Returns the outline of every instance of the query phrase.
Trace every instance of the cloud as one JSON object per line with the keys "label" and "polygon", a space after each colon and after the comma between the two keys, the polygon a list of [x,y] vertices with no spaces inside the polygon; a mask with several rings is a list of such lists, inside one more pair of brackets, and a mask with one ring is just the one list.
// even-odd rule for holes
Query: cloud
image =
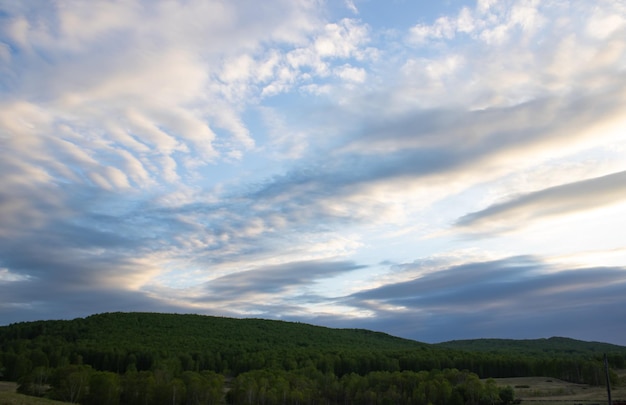
{"label": "cloud", "polygon": [[[370,325],[377,324],[375,320],[386,319],[385,326],[399,335],[425,341],[441,341],[464,337],[494,336],[515,338],[559,335],[567,331],[570,336],[587,339],[605,340],[607,335],[606,327],[616,332],[619,328],[603,322],[610,320],[617,321],[624,300],[619,292],[626,283],[626,269],[620,267],[598,268],[556,269],[533,257],[511,257],[497,261],[469,263],[426,274],[408,281],[384,285],[373,289],[356,293],[346,298],[348,305],[369,308],[373,315],[368,319],[359,320],[359,324]],[[585,328],[586,332],[577,330],[581,321],[590,326]],[[600,319],[593,318],[604,310],[610,311]]]}
{"label": "cloud", "polygon": [[355,14],[358,14],[359,12],[353,0],[345,0],[345,5],[349,10]]}
{"label": "cloud", "polygon": [[[606,77],[606,72],[621,68],[624,42],[621,34],[626,27],[622,20],[624,12],[622,5],[607,2],[597,9],[591,4],[579,1],[556,3],[526,1],[513,4],[479,2],[475,8],[463,7],[456,16],[442,16],[431,23],[426,22],[415,25],[407,39],[407,43],[427,52],[417,53],[425,56],[410,58],[404,62],[407,81],[399,95],[397,109],[412,105],[434,106],[459,104],[482,108],[515,104],[548,95],[576,93],[579,89],[594,90],[609,88],[613,78]],[[595,30],[586,27],[608,26],[605,38]],[[451,61],[463,62],[454,65]]]}
{"label": "cloud", "polygon": [[[55,165],[54,177],[71,181],[89,180],[105,188],[127,186],[129,179],[142,188],[156,181],[175,182],[185,171],[254,147],[254,142],[239,116],[241,108],[255,91],[256,77],[250,74],[263,67],[246,53],[262,49],[265,43],[294,45],[301,42],[313,30],[316,17],[308,1],[278,2],[258,8],[255,16],[242,4],[191,1],[181,8],[175,3],[160,2],[148,9],[139,1],[109,3],[92,7],[75,2],[64,2],[46,7],[10,7],[2,17],[6,23],[2,41],[12,49],[9,63],[3,67],[11,73],[3,82],[15,96],[3,98],[3,121],[6,130],[23,139],[26,132],[20,122],[31,123],[28,139],[35,140],[42,147],[31,150],[31,164],[44,168]],[[105,162],[128,158],[130,152],[135,163],[152,173],[149,179],[143,174],[121,180],[119,171],[126,167],[109,168]],[[82,153],[81,161],[63,161],[47,162],[45,156],[51,147],[58,149],[64,143],[63,150]],[[219,75],[218,69],[222,59],[248,60],[248,73],[230,63],[227,67],[230,76]],[[84,177],[71,174],[77,165],[87,172]],[[37,125],[34,114],[44,114],[45,121]],[[10,137],[9,142],[22,142]]]}
{"label": "cloud", "polygon": [[184,313],[189,311],[189,306],[183,306],[144,294],[117,288],[91,286],[87,288],[75,289],[68,289],[58,284],[28,280],[8,283],[0,283],[0,293],[4,299],[0,303],[0,316],[5,324],[16,322],[34,321],[45,319],[69,319],[88,316],[96,313],[122,311],[127,312],[130,308],[134,311]]}
{"label": "cloud", "polygon": [[366,79],[366,73],[363,68],[353,67],[347,64],[335,69],[335,74],[339,77],[346,81],[358,83],[363,83]]}
{"label": "cloud", "polygon": [[[174,289],[165,284],[148,286],[143,290],[149,297],[167,297],[171,303],[186,306],[188,311],[218,313],[224,316],[260,316],[274,319],[304,316],[310,318],[310,311],[307,307],[333,307],[332,303],[333,299],[327,295],[323,296],[316,292],[317,284],[366,268],[351,261],[325,260],[297,261],[279,264],[257,265],[247,263],[248,269],[235,271],[231,268],[226,270],[214,269],[208,274],[211,279],[201,285],[193,285]],[[176,272],[175,277],[180,279],[181,274]],[[215,277],[215,274],[226,274]]]}
{"label": "cloud", "polygon": [[464,228],[477,227],[516,227],[520,224],[527,225],[533,221],[542,220],[546,217],[571,214],[580,211],[587,211],[608,205],[620,203],[626,197],[626,172],[619,172],[604,176],[556,186],[519,196],[505,202],[495,204],[480,211],[468,214],[457,220],[456,225]]}
{"label": "cloud", "polygon": [[[484,111],[430,110],[399,116],[394,119],[358,117],[364,129],[360,130],[343,145],[332,152],[333,160],[311,161],[308,166],[274,178],[253,194],[252,199],[284,203],[286,207],[297,207],[303,210],[303,203],[319,218],[329,217],[327,212],[315,210],[328,199],[339,205],[344,200],[348,205],[354,196],[363,196],[379,185],[391,190],[412,185],[426,185],[435,188],[444,181],[449,189],[450,178],[462,188],[467,188],[558,157],[577,153],[592,139],[597,140],[599,136],[606,136],[607,141],[615,141],[619,133],[594,131],[599,123],[612,121],[620,117],[621,96],[615,95],[590,95],[570,102],[558,98],[541,100],[504,108],[491,109]],[[355,213],[368,212],[352,207],[345,212],[352,212],[353,219],[360,219]],[[381,205],[372,205],[371,216],[377,216]],[[367,199],[359,199],[356,204],[368,204]]]}
{"label": "cloud", "polygon": [[294,262],[271,266],[260,267],[223,276],[210,281],[206,284],[206,288],[211,292],[211,296],[219,295],[220,299],[244,299],[250,302],[255,302],[254,297],[265,295],[284,294],[298,288],[309,287],[318,280],[325,279],[364,268],[364,266],[348,262],[326,261],[310,261],[306,262]]}
{"label": "cloud", "polygon": [[[25,244],[24,256],[32,259],[32,263],[19,262],[7,249],[5,262],[17,273],[29,275],[48,263],[51,279],[62,274],[79,282],[102,281],[124,268],[132,275],[127,283],[137,289],[163,263],[184,256],[185,249],[200,251],[199,260],[219,251],[212,263],[244,253],[268,252],[268,244],[255,249],[253,239],[284,226],[283,216],[257,210],[250,215],[233,211],[246,205],[233,200],[206,206],[204,199],[211,191],[188,193],[184,200],[175,203],[180,209],[160,205],[171,195],[179,195],[194,187],[194,182],[206,184],[205,175],[217,161],[232,159],[257,146],[240,114],[248,103],[257,102],[264,86],[281,79],[282,69],[288,68],[294,81],[314,64],[326,64],[325,59],[360,57],[359,47],[366,38],[366,30],[350,19],[324,25],[317,15],[314,1],[274,2],[252,10],[241,3],[189,2],[182,8],[176,3],[160,2],[149,8],[139,1],[109,3],[92,7],[69,1],[43,7],[15,6],[6,8],[1,39],[9,52],[2,85],[11,91],[3,93],[0,126],[3,153],[2,166],[4,189],[0,191],[1,237]],[[62,259],[46,249],[53,235],[57,249],[77,258],[64,274]],[[105,250],[112,268],[89,272],[91,259],[97,264]],[[296,51],[313,56],[312,60],[291,66],[289,54]],[[139,262],[124,265],[131,246]],[[142,261],[155,263],[147,273],[140,268]],[[167,249],[157,261],[152,252]],[[221,217],[226,210],[231,210],[231,216]],[[75,238],[85,245],[77,248]],[[201,227],[215,220],[215,225]]]}

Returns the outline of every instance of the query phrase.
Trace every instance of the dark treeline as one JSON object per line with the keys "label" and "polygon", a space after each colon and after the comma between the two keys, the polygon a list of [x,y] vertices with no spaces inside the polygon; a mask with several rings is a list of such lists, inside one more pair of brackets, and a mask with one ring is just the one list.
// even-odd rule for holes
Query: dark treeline
{"label": "dark treeline", "polygon": [[[506,402],[507,393],[501,393],[483,383],[473,391],[468,391],[468,382],[484,378],[543,376],[596,385],[604,384],[602,354],[592,345],[589,349],[572,348],[589,342],[568,341],[569,348],[544,350],[500,350],[496,342],[482,342],[479,350],[465,350],[421,343],[365,330],[333,329],[297,323],[251,319],[235,319],[188,315],[130,313],[114,313],[67,321],[41,321],[15,324],[0,328],[0,378],[19,382],[20,391],[33,395],[44,395],[70,402],[96,404],[220,403],[226,385],[230,390],[227,399],[232,403],[282,403],[315,404],[386,403],[384,398],[396,398],[391,403],[444,403],[431,400],[436,396],[446,399],[445,403],[479,403],[489,398],[498,403]],[[609,357],[612,368],[625,368],[626,348],[612,345]]]}
{"label": "dark treeline", "polygon": [[173,405],[194,404],[304,404],[317,405],[342,404],[346,405],[409,404],[490,405],[499,404],[506,405],[514,402],[514,390],[510,387],[498,387],[493,380],[481,381],[476,374],[452,369],[415,372],[411,371],[393,372],[381,371],[360,375],[352,372],[341,377],[311,368],[287,371],[266,369],[249,371],[234,377],[226,386],[224,376],[211,371],[196,372],[186,371],[176,375],[166,369],[158,368],[152,371],[129,370],[122,375],[106,371],[97,371],[87,365],[71,365],[54,369],[38,368],[21,381],[18,391],[30,395],[43,396],[67,402],[95,405],[169,404]]}

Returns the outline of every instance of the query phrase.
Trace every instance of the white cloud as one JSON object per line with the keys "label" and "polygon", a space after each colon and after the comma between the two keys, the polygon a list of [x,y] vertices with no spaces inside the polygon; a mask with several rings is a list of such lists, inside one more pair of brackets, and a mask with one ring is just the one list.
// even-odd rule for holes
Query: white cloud
{"label": "white cloud", "polygon": [[29,278],[30,277],[20,274],[16,274],[11,272],[9,269],[5,268],[0,268],[0,284],[2,284],[20,281],[28,280]]}
{"label": "white cloud", "polygon": [[[410,33],[411,37],[410,40],[418,44],[422,44],[426,43],[431,39],[435,39],[439,40],[444,39],[450,39],[454,38],[456,29],[455,23],[449,17],[439,17],[433,25],[419,24],[410,29]],[[467,28],[467,15],[463,15],[462,26],[464,30]]]}
{"label": "white cloud", "polygon": [[367,75],[365,69],[358,67],[354,67],[346,63],[345,65],[335,68],[334,72],[337,76],[343,80],[350,82],[361,83],[365,82]]}
{"label": "white cloud", "polygon": [[[613,5],[613,11],[598,7],[594,9],[591,17],[587,22],[586,29],[586,33],[593,38],[602,41],[607,39],[614,35],[616,32],[623,31],[626,27],[626,18],[624,17],[625,7],[617,2]],[[621,15],[617,13],[619,9],[622,13]]]}
{"label": "white cloud", "polygon": [[352,13],[356,14],[360,13],[359,12],[354,2],[354,0],[344,0],[346,6]]}
{"label": "white cloud", "polygon": [[[523,1],[506,7],[490,2],[480,3],[475,9],[463,8],[456,17],[442,17],[429,24],[420,24],[413,27],[407,40],[418,55],[422,49],[428,49],[427,57],[412,58],[416,61],[411,70],[425,72],[428,66],[443,66],[454,57],[464,62],[463,66],[444,83],[422,79],[420,75],[405,76],[408,84],[398,95],[398,109],[410,103],[426,108],[457,103],[479,109],[498,106],[518,104],[537,98],[580,91],[602,91],[613,86],[610,82],[619,82],[619,73],[626,65],[626,42],[620,34],[626,14],[622,6],[607,3],[597,7],[588,2],[554,3]],[[607,30],[600,32],[594,27],[603,27]],[[449,94],[454,94],[452,101]]]}
{"label": "white cloud", "polygon": [[[13,43],[25,52],[7,68],[17,74],[22,68],[16,90],[23,99],[5,103],[9,109],[21,109],[30,103],[32,110],[50,114],[48,128],[74,128],[73,134],[90,132],[90,137],[72,139],[73,148],[60,147],[77,158],[82,152],[81,163],[89,162],[91,173],[86,176],[105,188],[129,185],[118,173],[129,166],[108,167],[106,161],[129,162],[132,153],[133,167],[139,170],[129,176],[139,185],[151,185],[155,179],[170,182],[179,180],[178,164],[190,169],[222,157],[230,159],[254,147],[254,141],[240,115],[243,106],[255,99],[256,83],[280,80],[266,87],[265,94],[286,91],[299,73],[293,71],[287,79],[280,70],[282,50],[270,49],[268,53],[259,52],[264,41],[302,42],[315,26],[310,2],[290,2],[261,7],[257,11],[266,20],[259,20],[241,5],[212,2],[191,2],[182,8],[171,2],[161,2],[148,9],[139,1],[105,3],[95,6],[69,1],[38,9],[11,10],[15,13],[29,10],[23,14],[10,17],[6,32]],[[17,114],[32,128],[30,137],[21,139],[39,143],[56,142],[51,138],[40,138],[43,127],[35,122],[33,113]],[[62,169],[63,161],[52,162],[40,160],[56,167],[55,173],[72,181],[80,181],[71,170]],[[348,44],[356,27],[346,22],[334,34],[345,37]],[[1,120],[13,131],[25,132],[9,112]],[[355,48],[347,46],[324,56],[340,56],[341,52],[353,52]],[[247,33],[238,29],[240,25],[249,23]],[[215,128],[226,130],[216,134]]]}
{"label": "white cloud", "polygon": [[501,0],[478,0],[477,5],[477,10],[482,13],[485,13],[490,10],[491,7],[499,2]]}
{"label": "white cloud", "polygon": [[471,11],[468,7],[464,7],[459,13],[457,21],[457,30],[460,32],[469,34],[473,32],[476,27],[474,18]]}
{"label": "white cloud", "polygon": [[78,1],[58,2],[59,36],[64,42],[62,46],[73,50],[83,48],[94,42],[99,40],[99,37],[108,35],[112,32],[119,31],[128,31],[128,27],[132,26],[137,19],[142,15],[143,11],[140,3],[135,1],[125,2],[116,1],[93,4],[88,4]]}
{"label": "white cloud", "polygon": [[325,25],[324,33],[315,39],[314,48],[317,54],[321,57],[342,57],[344,58],[353,56],[358,58],[362,56],[362,52],[360,46],[368,41],[368,31],[366,27],[350,19],[344,19],[337,23],[333,23]]}

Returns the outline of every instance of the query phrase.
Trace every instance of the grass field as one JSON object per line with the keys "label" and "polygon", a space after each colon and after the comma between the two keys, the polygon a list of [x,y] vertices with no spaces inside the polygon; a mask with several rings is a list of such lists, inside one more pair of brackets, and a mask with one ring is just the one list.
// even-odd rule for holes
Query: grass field
{"label": "grass field", "polygon": [[28,396],[16,393],[17,384],[13,382],[8,382],[0,381],[0,405],[58,405],[69,404],[64,402],[55,401],[47,399]]}
{"label": "grass field", "polygon": [[[495,379],[498,385],[503,386],[509,385],[514,388],[516,399],[522,399],[522,404],[527,403],[535,405],[560,405],[583,404],[607,404],[607,394],[606,387],[595,387],[583,384],[575,384],[556,379],[544,377],[521,377],[519,378],[507,378]],[[622,370],[619,374],[622,381],[620,385],[612,388],[612,397],[613,401],[626,401],[626,370]]]}

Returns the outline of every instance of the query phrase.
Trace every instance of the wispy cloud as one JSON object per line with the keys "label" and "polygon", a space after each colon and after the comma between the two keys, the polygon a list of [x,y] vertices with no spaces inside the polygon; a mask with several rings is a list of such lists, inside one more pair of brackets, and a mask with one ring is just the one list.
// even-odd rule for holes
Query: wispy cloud
{"label": "wispy cloud", "polygon": [[465,215],[456,222],[458,226],[471,228],[498,225],[507,228],[507,224],[512,227],[527,225],[529,222],[542,220],[547,216],[569,215],[576,212],[596,209],[604,206],[623,202],[626,197],[626,172],[620,172],[604,176],[561,185],[522,195],[508,201],[493,205],[483,210]]}

